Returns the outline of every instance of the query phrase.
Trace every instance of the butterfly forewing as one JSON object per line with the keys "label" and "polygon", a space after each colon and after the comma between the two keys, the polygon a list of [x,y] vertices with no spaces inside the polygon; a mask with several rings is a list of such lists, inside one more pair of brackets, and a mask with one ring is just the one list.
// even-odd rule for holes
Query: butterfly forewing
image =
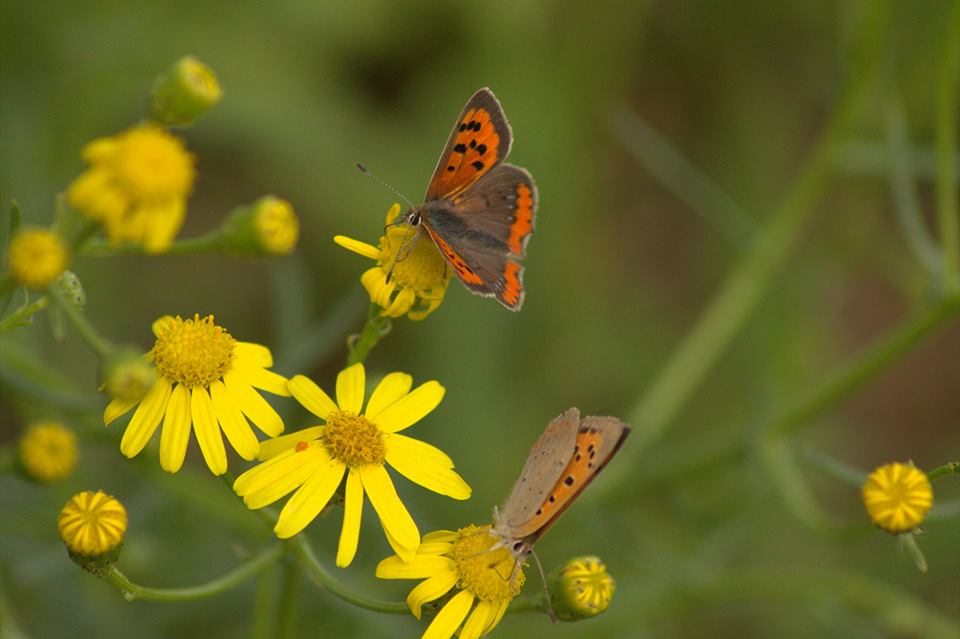
{"label": "butterfly forewing", "polygon": [[426,196],[427,201],[452,197],[461,192],[504,160],[509,152],[512,141],[511,130],[498,100],[488,88],[481,88],[470,98],[457,119],[428,186]]}

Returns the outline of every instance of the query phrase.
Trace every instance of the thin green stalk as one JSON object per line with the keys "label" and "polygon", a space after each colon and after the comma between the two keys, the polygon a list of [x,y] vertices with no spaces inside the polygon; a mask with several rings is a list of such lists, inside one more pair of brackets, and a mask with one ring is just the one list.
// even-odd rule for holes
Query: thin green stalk
{"label": "thin green stalk", "polygon": [[283,552],[283,545],[273,545],[227,574],[201,585],[183,588],[155,588],[143,586],[133,582],[114,565],[105,570],[103,578],[121,591],[128,601],[139,599],[158,601],[184,601],[204,599],[224,593],[240,585],[279,559]]}
{"label": "thin green stalk", "polygon": [[115,351],[115,347],[106,339],[100,335],[78,308],[66,300],[55,283],[47,289],[47,295],[68,319],[81,337],[100,359],[106,359]]}
{"label": "thin green stalk", "polygon": [[[838,145],[838,154],[834,165],[837,172],[845,175],[875,177],[885,177],[889,175],[889,163],[886,157],[887,144],[864,140],[853,140]],[[928,147],[917,145],[907,149],[907,163],[915,178],[924,182],[933,182],[937,176],[936,154],[932,146]]]}
{"label": "thin green stalk", "polygon": [[384,337],[389,333],[392,325],[390,318],[382,316],[380,307],[371,302],[365,323],[360,333],[349,338],[348,347],[347,366],[365,361],[370,352],[379,342]]}
{"label": "thin green stalk", "polygon": [[49,304],[49,297],[43,296],[29,304],[22,306],[6,318],[0,321],[0,333],[1,333],[16,327],[28,324],[32,315],[45,309]]}
{"label": "thin green stalk", "polygon": [[927,473],[928,479],[931,483],[945,476],[952,474],[960,474],[960,462],[954,461],[955,462],[950,462]]}
{"label": "thin green stalk", "polygon": [[263,571],[258,577],[253,601],[249,639],[273,639],[276,631],[277,607],[277,591],[274,570],[267,570]]}
{"label": "thin green stalk", "polygon": [[[222,251],[222,237],[218,229],[201,236],[177,240],[162,254],[170,255],[214,253]],[[79,255],[95,257],[107,257],[120,255],[141,254],[145,253],[144,247],[140,244],[127,242],[118,244],[99,238],[93,238],[86,240],[78,250]]]}
{"label": "thin green stalk", "polygon": [[936,139],[938,173],[937,188],[938,222],[942,256],[945,291],[949,293],[960,291],[960,212],[958,208],[958,188],[956,172],[958,96],[958,78],[960,74],[960,3],[954,3],[951,11],[947,18],[947,34],[938,81],[937,94],[937,116]]}
{"label": "thin green stalk", "polygon": [[297,535],[287,542],[292,551],[309,577],[320,587],[342,600],[359,607],[378,612],[393,614],[410,614],[409,608],[405,602],[384,601],[369,597],[355,592],[337,580],[333,575],[318,559],[313,552],[312,548],[303,535]]}
{"label": "thin green stalk", "polygon": [[297,637],[300,597],[302,581],[302,570],[300,565],[297,561],[289,560],[284,563],[279,602],[280,607],[277,620],[278,624],[276,635],[278,639],[293,639]]}
{"label": "thin green stalk", "polygon": [[[839,143],[868,96],[886,40],[890,13],[888,2],[876,1],[871,4],[861,28],[860,56],[854,65],[850,82],[825,128],[810,153],[793,185],[769,217],[769,221],[754,242],[749,252],[742,257],[691,330],[629,415],[628,421],[634,426],[634,439],[624,452],[636,458],[675,421],[676,416],[740,330],[788,257],[827,182]],[[620,463],[619,476],[624,479],[631,463]],[[605,484],[611,486],[617,483],[608,479]]]}
{"label": "thin green stalk", "polygon": [[803,456],[806,461],[824,471],[828,474],[855,487],[860,488],[867,480],[868,474],[862,470],[843,463],[827,455],[821,453],[810,451],[803,451]]}

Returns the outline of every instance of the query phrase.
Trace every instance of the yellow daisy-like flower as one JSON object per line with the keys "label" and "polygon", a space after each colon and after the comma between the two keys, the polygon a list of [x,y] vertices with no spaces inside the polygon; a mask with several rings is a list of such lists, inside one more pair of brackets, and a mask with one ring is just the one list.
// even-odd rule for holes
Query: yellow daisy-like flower
{"label": "yellow daisy-like flower", "polygon": [[918,527],[932,506],[933,500],[932,488],[926,474],[911,465],[900,463],[891,463],[879,467],[869,476],[862,490],[863,501],[870,519],[879,527],[891,533],[902,533],[910,531]]}
{"label": "yellow daisy-like flower", "polygon": [[280,434],[284,427],[279,415],[255,389],[265,390],[277,395],[289,396],[285,378],[267,369],[273,365],[270,350],[259,344],[237,341],[223,328],[215,324],[212,315],[202,318],[196,314],[193,319],[165,316],[152,324],[156,341],[148,356],[156,365],[157,379],[142,399],[113,399],[105,410],[103,423],[107,424],[138,406],[121,440],[120,449],[125,456],[132,458],[141,452],[163,420],[160,442],[160,462],[164,470],[175,474],[183,463],[192,427],[208,467],[217,476],[227,471],[227,460],[221,430],[235,451],[246,460],[256,459],[261,445],[247,420],[252,421],[261,431],[272,437]]}
{"label": "yellow daisy-like flower", "polygon": [[564,620],[572,620],[591,617],[604,612],[608,607],[615,591],[615,581],[607,572],[605,564],[596,556],[582,556],[570,560],[556,573],[550,577],[548,586],[553,603],[553,609],[558,618]]}
{"label": "yellow daisy-like flower", "polygon": [[186,209],[186,199],[192,190],[195,175],[194,158],[186,149],[182,141],[156,125],[146,125],[132,128],[114,137],[96,139],[83,148],[83,158],[91,166],[68,187],[67,196],[69,204],[91,219],[102,224],[111,242],[129,241],[142,245],[148,253],[161,253],[168,249],[183,222]]}
{"label": "yellow daisy-like flower", "polygon": [[9,244],[9,267],[11,276],[18,284],[35,289],[44,288],[58,279],[68,265],[69,255],[65,244],[57,234],[50,230],[37,228],[25,228],[14,235]]}
{"label": "yellow daisy-like flower", "polygon": [[455,471],[453,461],[438,448],[399,433],[432,412],[446,392],[437,381],[428,381],[411,391],[412,377],[398,371],[386,375],[373,392],[363,412],[366,382],[363,364],[355,364],[340,372],[336,382],[336,403],[309,378],[297,375],[287,384],[295,399],[325,423],[262,443],[260,456],[265,462],[241,475],[234,484],[235,491],[250,509],[262,508],[295,491],[280,513],[274,532],[281,538],[288,538],[302,531],[325,507],[346,475],[344,513],[336,560],[338,567],[348,566],[354,558],[358,542],[364,493],[369,497],[387,537],[395,551],[409,557],[420,543],[419,529],[397,494],[386,468],[387,464],[412,481],[434,492],[462,500],[470,497],[471,489]]}
{"label": "yellow daisy-like flower", "polygon": [[123,540],[127,526],[127,514],[122,504],[113,497],[101,491],[84,491],[73,496],[62,509],[58,518],[58,528],[60,536],[71,553],[86,556],[95,556],[104,554],[116,548]]}
{"label": "yellow daisy-like flower", "polygon": [[20,439],[19,446],[20,460],[24,469],[32,478],[45,483],[60,480],[70,476],[76,466],[78,455],[77,439],[72,431],[59,422],[41,422],[30,425],[24,432]]}
{"label": "yellow daisy-like flower", "polygon": [[406,315],[412,320],[421,320],[435,310],[443,300],[451,275],[445,260],[429,237],[414,238],[421,230],[405,224],[391,225],[400,213],[400,204],[394,204],[387,213],[386,220],[388,227],[385,236],[380,238],[379,248],[363,242],[339,235],[334,237],[334,241],[342,247],[377,261],[377,266],[369,269],[361,277],[361,282],[373,302],[383,309],[381,315],[396,318]]}
{"label": "yellow daisy-like flower", "polygon": [[383,579],[425,579],[408,594],[407,602],[413,614],[420,619],[424,604],[441,598],[456,589],[455,594],[446,602],[422,635],[423,639],[447,639],[459,631],[460,639],[475,639],[489,633],[499,622],[513,598],[522,590],[525,579],[522,569],[508,548],[501,547],[491,550],[500,539],[492,533],[491,527],[470,525],[455,532],[442,530],[428,533],[413,558],[409,561],[397,555],[386,558],[376,567],[376,576]]}

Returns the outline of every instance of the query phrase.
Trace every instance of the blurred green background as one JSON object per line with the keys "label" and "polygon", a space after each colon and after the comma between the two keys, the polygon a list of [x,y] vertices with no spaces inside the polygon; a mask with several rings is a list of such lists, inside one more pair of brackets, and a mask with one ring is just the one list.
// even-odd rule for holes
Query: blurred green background
{"label": "blurred green background", "polygon": [[[303,233],[295,256],[247,263],[218,256],[117,257],[74,261],[88,295],[87,317],[113,340],[151,346],[150,323],[161,314],[212,314],[237,337],[272,347],[280,374],[307,373],[329,390],[345,356],[344,336],[361,328],[366,306],[358,278],[369,262],[332,244],[335,233],[375,242],[394,196],[355,171],[360,161],[416,200],[420,198],[456,114],[475,89],[489,85],[500,99],[515,131],[511,161],[531,170],[542,198],[526,265],[527,300],[517,315],[452,283],[442,307],[424,322],[400,321],[367,361],[371,376],[399,369],[446,385],[446,401],[411,433],[446,450],[475,491],[469,502],[454,502],[398,480],[398,489],[423,531],[485,521],[509,490],[533,441],[551,418],[573,404],[588,414],[637,415],[638,402],[794,181],[805,157],[857,69],[852,57],[870,3],[654,2],[323,3],[41,2],[6,0],[0,5],[0,203],[17,198],[29,223],[48,224],[55,196],[83,169],[79,149],[93,137],[116,133],[141,118],[151,80],[182,55],[193,54],[217,71],[225,100],[184,135],[196,156],[199,176],[181,238],[212,230],[231,208],[271,192],[294,203]],[[897,222],[888,171],[891,112],[903,114],[920,204],[932,222],[935,202],[933,156],[937,87],[952,0],[894,4],[875,79],[841,143],[813,213],[758,306],[658,440],[628,440],[618,460],[536,547],[548,571],[575,554],[599,554],[618,583],[610,610],[594,620],[551,626],[545,615],[510,615],[493,636],[622,637],[919,637],[896,623],[910,610],[960,626],[960,490],[956,476],[935,484],[936,500],[955,509],[926,523],[921,541],[931,568],[921,576],[893,538],[868,524],[856,487],[807,464],[801,467],[823,509],[851,527],[841,536],[806,526],[791,513],[753,446],[756,429],[930,301],[935,292]],[[32,637],[249,637],[255,591],[274,592],[278,573],[211,600],[180,604],[132,602],[70,563],[56,534],[55,515],[74,491],[102,488],[122,500],[131,517],[121,568],[139,583],[174,587],[206,582],[270,540],[265,530],[204,467],[193,441],[185,470],[171,477],[159,469],[155,447],[129,462],[116,450],[122,427],[102,428],[96,360],[75,335],[56,344],[43,317],[32,327],[2,336],[8,347],[36,353],[70,388],[55,395],[3,379],[0,438],[9,445],[30,419],[59,416],[82,433],[81,468],[68,482],[44,488],[0,476],[2,613]],[[960,454],[960,325],[954,318],[799,434],[799,445],[865,470],[891,460],[911,460],[927,471]],[[358,610],[304,583],[299,608],[299,636],[416,636],[425,627],[413,619]],[[341,579],[379,598],[401,599],[415,582],[379,582],[372,569],[389,551],[368,507],[358,558]],[[331,565],[340,516],[318,519],[307,532]],[[719,192],[702,196],[694,165]],[[532,568],[526,594],[540,587]],[[309,424],[295,414],[287,431]],[[233,456],[231,472],[247,467]]]}

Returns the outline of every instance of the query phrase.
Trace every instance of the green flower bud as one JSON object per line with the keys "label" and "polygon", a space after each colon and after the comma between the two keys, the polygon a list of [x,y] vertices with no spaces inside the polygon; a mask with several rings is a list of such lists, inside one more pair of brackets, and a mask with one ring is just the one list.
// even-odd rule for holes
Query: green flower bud
{"label": "green flower bud", "polygon": [[291,253],[295,247],[299,236],[299,221],[291,205],[285,200],[272,196],[264,196],[249,206],[236,208],[229,216],[221,228],[221,239],[227,252],[239,256],[252,257],[285,255]]}
{"label": "green flower bud", "polygon": [[75,307],[81,308],[86,305],[86,296],[82,284],[76,274],[69,270],[65,270],[61,275],[58,281],[60,291],[66,300]]}
{"label": "green flower bud", "polygon": [[562,567],[552,573],[548,578],[548,588],[553,609],[558,619],[565,621],[572,621],[596,616],[607,609],[615,591],[615,581],[609,575],[603,562],[596,556],[582,556],[571,559]]}
{"label": "green flower bud", "polygon": [[190,55],[178,60],[170,69],[155,80],[151,94],[150,115],[157,122],[164,125],[181,127],[190,126],[209,111],[222,98],[222,90],[213,71]]}
{"label": "green flower bud", "polygon": [[121,349],[108,360],[104,369],[104,388],[112,399],[120,400],[126,402],[133,402],[142,399],[153,384],[156,378],[156,369],[141,354],[132,349]]}

